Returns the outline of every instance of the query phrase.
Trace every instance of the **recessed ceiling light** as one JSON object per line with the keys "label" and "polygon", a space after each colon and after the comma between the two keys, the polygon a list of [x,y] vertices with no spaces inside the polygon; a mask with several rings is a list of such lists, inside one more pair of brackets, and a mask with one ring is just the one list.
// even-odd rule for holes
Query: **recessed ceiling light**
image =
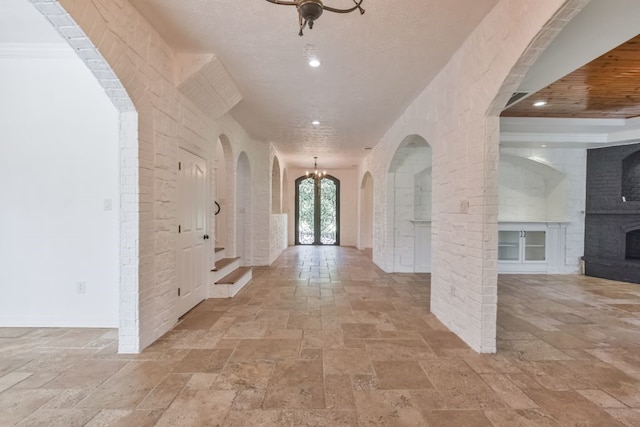
{"label": "recessed ceiling light", "polygon": [[547,146],[548,145],[544,144],[540,146],[543,148],[546,148]]}
{"label": "recessed ceiling light", "polygon": [[315,121],[312,121],[312,125],[316,126],[320,124],[321,123],[317,120],[313,120]]}
{"label": "recessed ceiling light", "polygon": [[533,106],[536,107],[541,107],[547,105],[547,101],[540,100],[533,103]]}
{"label": "recessed ceiling light", "polygon": [[319,67],[321,64],[319,60],[315,58],[309,60],[309,66],[314,67]]}

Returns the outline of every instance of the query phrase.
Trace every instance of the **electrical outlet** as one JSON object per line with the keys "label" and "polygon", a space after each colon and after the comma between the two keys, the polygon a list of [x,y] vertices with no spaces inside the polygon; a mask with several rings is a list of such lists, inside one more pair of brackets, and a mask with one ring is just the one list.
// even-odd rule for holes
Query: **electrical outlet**
{"label": "electrical outlet", "polygon": [[104,199],[103,204],[103,209],[106,211],[111,211],[112,209],[112,199]]}
{"label": "electrical outlet", "polygon": [[86,283],[83,281],[79,281],[81,282],[77,282],[76,287],[76,293],[80,294],[84,294],[86,291]]}

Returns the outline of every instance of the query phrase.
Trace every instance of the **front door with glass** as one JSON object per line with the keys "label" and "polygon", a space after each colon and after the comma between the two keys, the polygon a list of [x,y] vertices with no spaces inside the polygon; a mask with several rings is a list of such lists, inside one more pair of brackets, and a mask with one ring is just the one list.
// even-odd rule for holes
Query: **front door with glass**
{"label": "front door with glass", "polygon": [[297,245],[339,245],[339,180],[326,174],[323,178],[305,177],[296,179],[296,214],[295,233]]}

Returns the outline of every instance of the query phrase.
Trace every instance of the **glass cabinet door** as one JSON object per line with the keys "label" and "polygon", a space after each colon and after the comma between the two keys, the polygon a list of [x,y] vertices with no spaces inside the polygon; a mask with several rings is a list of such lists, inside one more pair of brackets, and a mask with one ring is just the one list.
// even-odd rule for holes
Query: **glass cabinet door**
{"label": "glass cabinet door", "polygon": [[545,249],[546,237],[546,231],[527,231],[524,233],[525,247],[525,261],[544,261],[545,259],[546,247]]}
{"label": "glass cabinet door", "polygon": [[498,260],[505,261],[519,261],[520,257],[520,231],[499,231],[498,242]]}

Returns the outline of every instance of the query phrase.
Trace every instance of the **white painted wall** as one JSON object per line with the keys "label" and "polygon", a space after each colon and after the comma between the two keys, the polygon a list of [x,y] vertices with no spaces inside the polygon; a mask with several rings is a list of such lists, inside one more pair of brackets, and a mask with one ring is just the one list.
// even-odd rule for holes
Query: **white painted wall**
{"label": "white painted wall", "polygon": [[[38,59],[30,55],[12,58],[0,56],[0,207],[0,286],[2,290],[0,301],[0,326],[118,327],[119,271],[119,133],[118,112],[85,65],[68,47],[68,54],[60,53],[64,58]],[[85,282],[85,293],[77,293],[77,282]],[[104,210],[105,199],[111,200],[111,210]]]}
{"label": "white painted wall", "polygon": [[[328,169],[327,173],[340,180],[340,246],[357,246],[358,221],[358,204],[359,194],[358,190],[360,183],[358,180],[356,169]],[[289,204],[288,210],[291,214],[288,217],[288,237],[289,245],[295,245],[295,180],[305,174],[305,169],[287,169],[288,188],[289,194],[288,198]]]}

